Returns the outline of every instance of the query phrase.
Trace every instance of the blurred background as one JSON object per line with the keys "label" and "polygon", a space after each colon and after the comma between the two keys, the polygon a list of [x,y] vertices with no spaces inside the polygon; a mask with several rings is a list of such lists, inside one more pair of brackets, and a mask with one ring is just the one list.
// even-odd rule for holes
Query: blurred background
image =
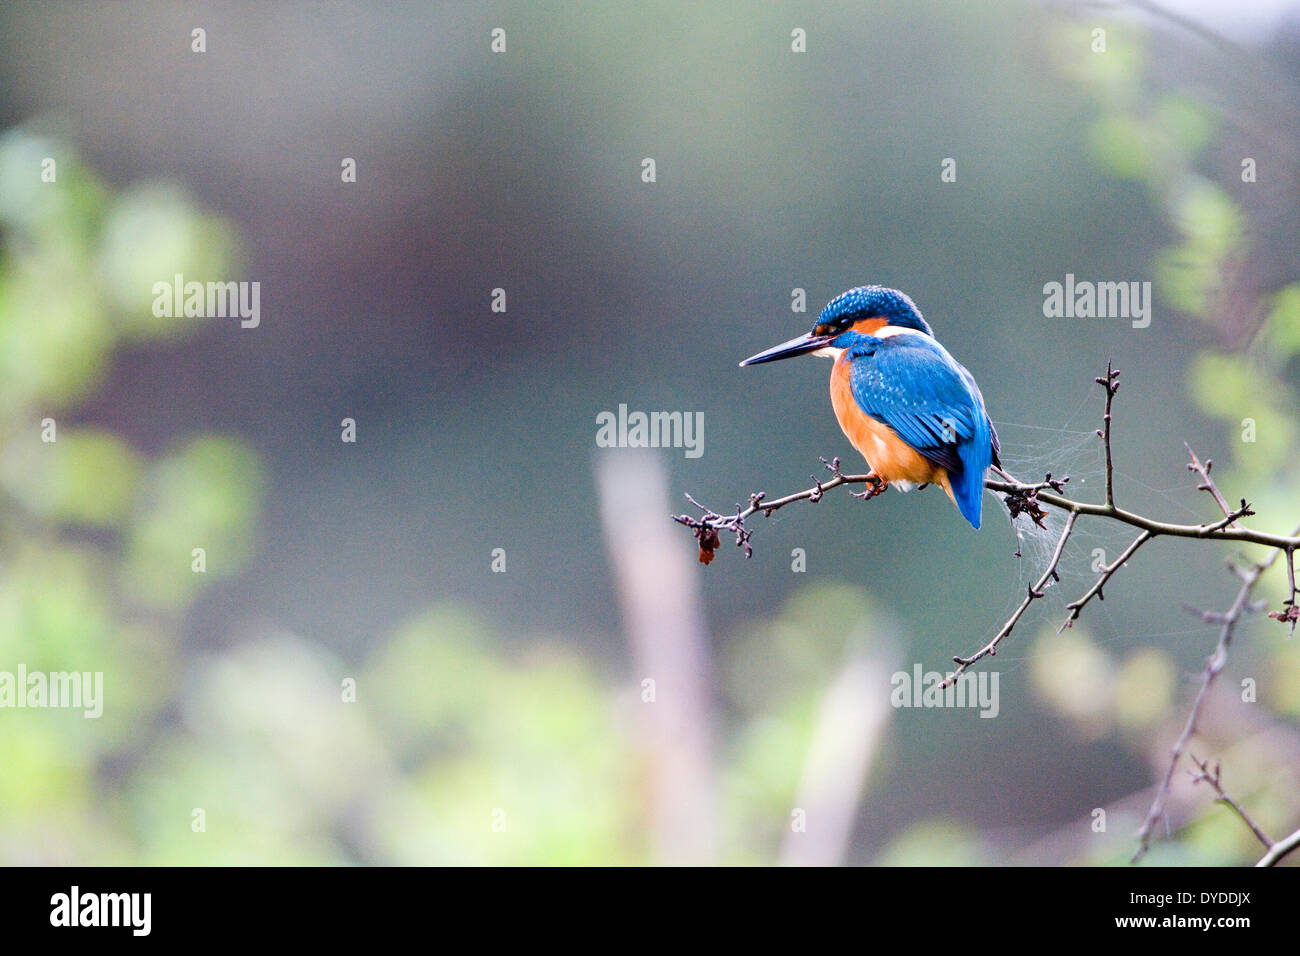
{"label": "blurred background", "polygon": [[[708,568],[670,514],[687,510],[686,492],[714,508],[807,487],[821,455],[861,464],[833,421],[820,360],[738,369],[738,359],[804,331],[831,296],[865,282],[905,289],[980,385],[1017,475],[1070,474],[1073,495],[1100,495],[1100,375],[1110,359],[1123,371],[1115,438],[1120,503],[1166,520],[1207,521],[1216,509],[1186,470],[1184,442],[1211,459],[1224,494],[1256,505],[1255,527],[1284,532],[1300,520],[1300,6],[1292,2],[1006,3],[4,4],[0,20],[0,670],[102,671],[105,712],[0,709],[0,862],[98,864],[1116,864],[1125,862],[1218,631],[1182,608],[1226,609],[1237,589],[1224,547],[1158,540],[1061,636],[1064,604],[1088,588],[1097,549],[1113,557],[1129,536],[1089,524],[1071,542],[1060,581],[984,668],[999,673],[999,714],[889,706],[892,673],[942,669],[988,640],[1042,568],[1042,537],[1019,538],[992,496],[977,534],[935,490],[861,503],[840,492],[756,522],[751,559],[727,542]],[[1222,762],[1224,784],[1275,837],[1300,825],[1300,641],[1260,613],[1243,624],[1191,752]],[[1181,772],[1148,864],[1236,864],[1260,855],[1250,831]],[[703,414],[703,453],[597,447],[597,415],[620,408]],[[1044,317],[1044,284],[1083,279],[1153,282],[1152,320]],[[154,317],[153,283],[188,280],[259,281],[262,319]],[[1279,567],[1257,593],[1276,607],[1285,595]]]}

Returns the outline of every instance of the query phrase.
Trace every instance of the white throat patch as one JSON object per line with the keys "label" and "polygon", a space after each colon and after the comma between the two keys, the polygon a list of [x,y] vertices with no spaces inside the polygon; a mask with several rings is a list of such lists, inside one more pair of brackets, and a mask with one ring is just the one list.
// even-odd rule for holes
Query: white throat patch
{"label": "white throat patch", "polygon": [[[885,326],[871,334],[877,338],[887,338],[904,334],[921,335],[925,334],[913,329],[891,326]],[[829,345],[809,353],[814,356],[827,357],[838,360],[846,349],[833,347]]]}

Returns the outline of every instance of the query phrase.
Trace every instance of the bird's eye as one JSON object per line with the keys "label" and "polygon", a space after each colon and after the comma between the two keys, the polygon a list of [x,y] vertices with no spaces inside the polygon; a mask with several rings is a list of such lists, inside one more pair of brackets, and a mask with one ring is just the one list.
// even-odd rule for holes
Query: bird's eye
{"label": "bird's eye", "polygon": [[843,330],[842,326],[838,323],[819,323],[814,330],[815,334],[821,336],[826,335],[837,334]]}

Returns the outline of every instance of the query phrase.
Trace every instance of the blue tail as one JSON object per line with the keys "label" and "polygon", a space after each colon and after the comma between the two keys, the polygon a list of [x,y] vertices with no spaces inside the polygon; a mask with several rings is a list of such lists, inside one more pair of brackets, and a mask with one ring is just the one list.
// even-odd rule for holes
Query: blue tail
{"label": "blue tail", "polygon": [[958,446],[958,453],[962,466],[958,471],[950,471],[949,479],[955,501],[961,513],[975,529],[980,529],[984,476],[993,459],[993,444],[991,427],[986,416],[981,414],[977,416],[974,434]]}

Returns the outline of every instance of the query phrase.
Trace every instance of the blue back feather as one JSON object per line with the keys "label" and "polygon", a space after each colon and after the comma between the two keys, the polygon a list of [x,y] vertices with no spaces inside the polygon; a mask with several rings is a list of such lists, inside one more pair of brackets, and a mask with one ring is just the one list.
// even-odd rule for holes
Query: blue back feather
{"label": "blue back feather", "polygon": [[851,394],[863,412],[893,429],[903,441],[934,463],[946,469],[958,509],[974,528],[980,527],[984,474],[996,458],[997,440],[974,378],[930,335],[905,333],[882,338],[847,331],[834,344],[848,349]]}

